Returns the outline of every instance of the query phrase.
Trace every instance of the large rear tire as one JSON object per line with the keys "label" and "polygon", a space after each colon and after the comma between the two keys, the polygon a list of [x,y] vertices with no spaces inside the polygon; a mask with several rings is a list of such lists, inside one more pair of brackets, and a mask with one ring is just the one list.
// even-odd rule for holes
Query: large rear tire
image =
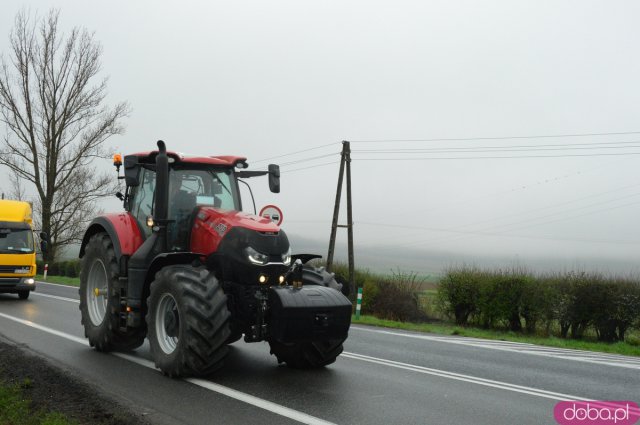
{"label": "large rear tire", "polygon": [[85,248],[85,254],[82,260],[79,291],[80,299],[81,322],[84,327],[85,335],[89,340],[90,345],[100,351],[109,351],[113,350],[130,351],[142,345],[145,339],[146,331],[143,327],[129,330],[125,332],[120,331],[120,295],[118,289],[118,283],[119,273],[113,244],[109,236],[105,232],[95,234],[91,237]]}
{"label": "large rear tire", "polygon": [[344,339],[336,340],[309,342],[293,343],[283,343],[275,341],[270,341],[271,354],[275,355],[279,363],[286,363],[288,367],[296,369],[311,369],[323,367],[335,362],[336,358],[342,353]]}
{"label": "large rear tire", "polygon": [[227,307],[227,298],[215,276],[203,267],[196,268],[186,265],[166,266],[157,273],[152,283],[148,300],[148,313],[146,318],[149,332],[149,339],[152,356],[156,366],[166,375],[173,377],[196,375],[207,375],[220,368],[228,350],[226,343],[231,334],[230,327],[230,314]]}

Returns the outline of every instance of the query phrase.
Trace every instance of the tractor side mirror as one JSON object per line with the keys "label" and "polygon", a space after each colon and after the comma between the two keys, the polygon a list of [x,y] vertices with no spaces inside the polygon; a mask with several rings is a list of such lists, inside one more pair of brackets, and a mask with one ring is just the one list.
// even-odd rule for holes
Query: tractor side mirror
{"label": "tractor side mirror", "polygon": [[278,165],[274,164],[268,164],[269,180],[269,187],[271,192],[276,193],[280,193],[280,170]]}
{"label": "tractor side mirror", "polygon": [[135,187],[139,185],[139,171],[138,160],[137,156],[125,156],[124,161],[124,166],[125,182],[127,186]]}

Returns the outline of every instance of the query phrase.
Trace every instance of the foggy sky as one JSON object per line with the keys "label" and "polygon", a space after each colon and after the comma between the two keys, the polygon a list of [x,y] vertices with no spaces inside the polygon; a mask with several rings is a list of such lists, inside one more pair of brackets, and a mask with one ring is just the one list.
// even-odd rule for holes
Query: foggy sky
{"label": "foggy sky", "polygon": [[[108,146],[122,153],[149,150],[162,138],[170,149],[196,154],[247,156],[252,169],[265,168],[270,161],[282,164],[282,194],[269,194],[266,179],[251,180],[258,206],[273,203],[284,209],[284,227],[288,233],[327,242],[335,196],[341,140],[351,140],[356,249],[367,249],[368,262],[385,264],[391,251],[453,252],[463,262],[493,255],[526,263],[543,257],[586,264],[592,259],[624,260],[630,265],[640,259],[640,182],[637,164],[640,159],[639,85],[640,5],[634,2],[548,1],[298,1],[202,2],[114,1],[109,2],[4,0],[0,20],[0,51],[6,54],[14,16],[24,5],[44,15],[50,7],[60,8],[63,30],[79,24],[94,32],[103,49],[103,76],[109,76],[109,104],[126,99],[132,107],[125,135],[109,139]],[[116,211],[121,208],[115,196],[103,208]],[[625,132],[630,134],[571,137],[567,135]],[[560,137],[504,139],[510,136],[554,136]],[[108,160],[95,166],[110,171]],[[339,232],[339,240],[346,241],[346,232]]]}

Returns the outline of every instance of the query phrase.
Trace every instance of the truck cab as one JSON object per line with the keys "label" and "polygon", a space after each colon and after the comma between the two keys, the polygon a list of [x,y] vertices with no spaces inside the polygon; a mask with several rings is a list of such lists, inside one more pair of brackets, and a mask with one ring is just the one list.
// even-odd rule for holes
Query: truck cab
{"label": "truck cab", "polygon": [[28,299],[30,291],[35,290],[36,254],[32,224],[32,213],[30,204],[22,201],[0,200],[0,293],[17,293],[20,299]]}

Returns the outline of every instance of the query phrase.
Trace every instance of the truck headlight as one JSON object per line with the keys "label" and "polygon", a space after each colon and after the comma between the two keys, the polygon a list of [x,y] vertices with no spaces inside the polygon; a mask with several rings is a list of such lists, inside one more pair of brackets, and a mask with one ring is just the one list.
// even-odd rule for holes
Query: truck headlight
{"label": "truck headlight", "polygon": [[291,263],[291,248],[289,248],[286,253],[282,254],[282,261],[285,266],[289,266]]}
{"label": "truck headlight", "polygon": [[32,278],[28,278],[24,280],[24,283],[30,285],[31,285],[35,284],[35,280]]}
{"label": "truck headlight", "polygon": [[249,261],[254,264],[259,265],[264,265],[268,263],[268,256],[264,254],[257,251],[251,247],[247,247],[246,249],[245,247],[245,254],[246,254]]}

